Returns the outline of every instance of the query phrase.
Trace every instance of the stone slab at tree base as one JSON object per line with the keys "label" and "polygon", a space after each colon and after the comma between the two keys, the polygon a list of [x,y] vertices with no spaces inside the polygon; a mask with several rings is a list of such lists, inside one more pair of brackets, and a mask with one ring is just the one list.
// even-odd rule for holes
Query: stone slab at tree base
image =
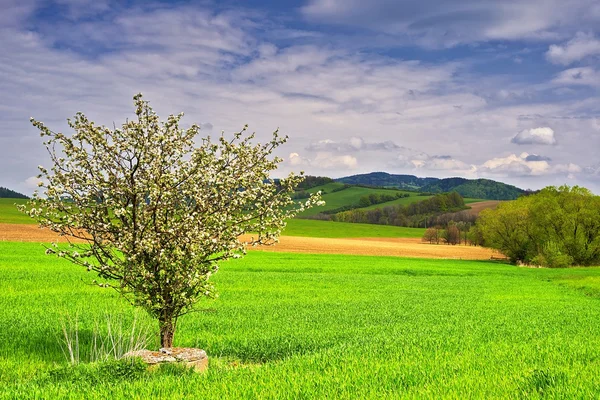
{"label": "stone slab at tree base", "polygon": [[208,358],[206,353],[204,350],[193,348],[162,348],[158,351],[153,351],[144,349],[130,352],[123,355],[123,357],[139,357],[151,368],[157,367],[163,363],[178,363],[194,369],[197,372],[204,372],[208,367]]}

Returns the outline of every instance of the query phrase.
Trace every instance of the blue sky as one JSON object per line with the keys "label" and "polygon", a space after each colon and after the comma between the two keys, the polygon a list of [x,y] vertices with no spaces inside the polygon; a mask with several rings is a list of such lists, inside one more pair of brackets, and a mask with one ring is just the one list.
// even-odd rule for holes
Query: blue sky
{"label": "blue sky", "polygon": [[32,116],[58,131],[67,131],[66,119],[81,110],[93,120],[106,125],[119,124],[133,114],[132,96],[142,91],[161,116],[185,111],[187,123],[201,123],[207,136],[238,131],[246,122],[263,142],[277,127],[291,139],[280,151],[282,175],[292,170],[335,177],[374,171],[442,177],[490,178],[534,189],[551,184],[580,184],[600,193],[600,3],[594,0],[454,1],[335,0],[216,2],[206,1],[0,0],[0,185],[30,193],[36,185],[37,164],[49,164],[39,136],[28,120]]}

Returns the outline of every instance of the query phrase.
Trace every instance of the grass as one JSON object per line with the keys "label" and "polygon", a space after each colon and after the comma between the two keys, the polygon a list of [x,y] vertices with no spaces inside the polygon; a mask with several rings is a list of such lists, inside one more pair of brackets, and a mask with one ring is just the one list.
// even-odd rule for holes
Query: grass
{"label": "grass", "polygon": [[[419,201],[425,198],[417,195],[413,192],[400,191],[391,189],[381,189],[353,186],[346,189],[331,193],[324,194],[322,198],[326,203],[324,206],[314,207],[299,214],[299,216],[309,216],[348,205],[358,204],[360,197],[371,194],[382,194],[393,195],[398,192],[403,193],[408,193],[412,196],[403,200]],[[313,188],[311,191],[316,191],[332,184],[322,186]],[[341,185],[336,183],[335,185]]]}
{"label": "grass", "polygon": [[320,191],[323,193],[331,193],[334,189],[339,189],[345,185],[343,183],[335,182],[331,182],[324,185],[316,186],[306,190],[306,192],[313,193]]}
{"label": "grass", "polygon": [[[396,199],[388,202],[377,204],[362,208],[364,210],[371,210],[381,208],[388,206],[402,205],[406,205],[431,198],[432,196],[417,196],[416,193],[411,193],[411,197]],[[485,201],[487,200],[469,198],[465,198],[464,201],[466,205],[478,202]]]}
{"label": "grass", "polygon": [[114,362],[68,366],[55,338],[60,334],[60,318],[66,313],[79,313],[83,341],[93,329],[93,319],[107,310],[132,320],[133,309],[113,292],[83,284],[93,276],[59,259],[42,255],[40,244],[0,242],[0,398],[83,398],[87,399],[126,398],[232,398],[377,398],[596,398],[600,390],[600,268],[557,270],[531,269],[487,262],[406,259],[396,258],[251,252],[245,259],[224,263],[214,280],[222,297],[200,304],[205,311],[182,317],[176,337],[177,346],[200,346],[208,351],[210,362],[208,373],[197,375],[172,367],[150,373],[136,365]]}
{"label": "grass", "polygon": [[378,204],[371,205],[360,209],[366,210],[370,210],[387,207],[388,206],[392,206],[401,205],[405,206],[409,204],[421,201],[426,200],[433,196],[419,196],[412,192],[410,197],[401,198],[397,199],[391,201]]}
{"label": "grass", "polygon": [[33,219],[22,213],[17,209],[15,204],[24,204],[28,201],[24,199],[0,198],[0,223],[23,224],[34,224],[35,222]]}
{"label": "grass", "polygon": [[425,229],[367,224],[348,223],[316,220],[294,219],[288,221],[287,226],[281,235],[294,236],[330,238],[353,238],[368,237],[405,238],[420,238],[424,235]]}

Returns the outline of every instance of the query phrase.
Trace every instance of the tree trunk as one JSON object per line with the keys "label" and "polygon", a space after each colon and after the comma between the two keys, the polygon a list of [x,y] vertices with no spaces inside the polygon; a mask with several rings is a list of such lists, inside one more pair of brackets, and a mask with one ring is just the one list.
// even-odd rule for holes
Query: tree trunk
{"label": "tree trunk", "polygon": [[161,346],[163,348],[169,348],[173,347],[173,340],[176,328],[176,320],[171,317],[165,317],[163,320],[162,317],[159,321]]}

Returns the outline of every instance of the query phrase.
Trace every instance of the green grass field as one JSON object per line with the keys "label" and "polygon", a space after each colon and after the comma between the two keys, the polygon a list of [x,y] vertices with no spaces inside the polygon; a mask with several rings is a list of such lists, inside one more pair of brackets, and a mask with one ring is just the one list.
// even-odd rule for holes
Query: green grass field
{"label": "green grass field", "polygon": [[420,238],[424,236],[425,228],[414,228],[390,226],[325,221],[298,219],[292,219],[287,222],[287,226],[281,235],[294,236],[332,238],[374,237],[399,238]]}
{"label": "green grass field", "polygon": [[313,193],[320,191],[325,194],[326,193],[331,193],[334,189],[338,189],[344,186],[344,184],[342,183],[336,182],[332,182],[327,184],[314,187],[306,190],[306,192]]}
{"label": "green grass field", "polygon": [[[315,215],[324,211],[330,210],[348,205],[358,204],[360,197],[374,193],[379,194],[389,194],[393,195],[398,192],[403,193],[410,193],[411,197],[401,200],[409,200],[418,201],[425,198],[414,196],[417,193],[384,189],[377,189],[361,187],[352,187],[336,192],[324,194],[322,198],[326,203],[324,206],[314,207],[299,214],[299,216],[308,216]],[[310,192],[320,190],[321,188],[327,191],[327,187],[334,185],[342,185],[335,183],[313,188]]]}
{"label": "green grass field", "polygon": [[251,252],[245,259],[224,263],[214,280],[222,296],[200,304],[206,311],[183,316],[175,339],[178,346],[196,346],[206,349],[211,359],[208,372],[196,376],[173,368],[162,368],[155,372],[143,372],[127,364],[87,364],[69,368],[58,344],[61,317],[78,314],[81,347],[89,345],[93,321],[107,312],[131,321],[133,309],[113,291],[86,285],[94,276],[55,257],[44,256],[40,244],[0,242],[0,398],[142,399],[153,398],[203,398],[226,399],[255,398],[291,399],[304,398],[415,398],[597,398],[600,385],[600,268],[558,270],[521,268],[488,262],[404,259],[396,258]]}
{"label": "green grass field", "polygon": [[25,223],[25,224],[32,223],[36,222],[26,215],[22,213],[17,209],[15,204],[24,204],[28,201],[23,199],[0,198],[0,223],[7,223],[18,224]]}
{"label": "green grass field", "polygon": [[[310,192],[315,192],[320,190],[325,193],[321,198],[327,203],[323,206],[315,207],[298,214],[301,217],[313,216],[322,212],[338,208],[344,206],[358,204],[360,197],[373,193],[382,194],[395,194],[397,191],[393,190],[361,187],[354,186],[337,192],[331,192],[333,189],[342,187],[344,185],[336,182],[315,187],[308,190]],[[396,205],[407,205],[416,202],[425,200],[433,196],[419,196],[416,192],[398,191],[403,193],[408,193],[410,197],[396,199],[388,202],[377,204],[362,208],[365,210],[369,210]],[[465,198],[465,204],[467,204],[485,200],[477,199]]]}
{"label": "green grass field", "polygon": [[388,206],[403,205],[403,206],[420,201],[427,200],[433,196],[417,196],[415,192],[409,197],[402,198],[396,199],[391,201],[378,204],[371,205],[360,209],[366,210],[370,210],[387,207]]}
{"label": "green grass field", "polygon": [[[425,200],[430,198],[433,196],[421,196],[411,195],[411,197],[397,199],[392,201],[379,204],[377,204],[362,208],[364,210],[369,210],[381,208],[388,206],[401,205],[407,205],[419,201]],[[487,200],[469,198],[465,198],[464,201],[466,205],[477,202],[485,201]]]}

